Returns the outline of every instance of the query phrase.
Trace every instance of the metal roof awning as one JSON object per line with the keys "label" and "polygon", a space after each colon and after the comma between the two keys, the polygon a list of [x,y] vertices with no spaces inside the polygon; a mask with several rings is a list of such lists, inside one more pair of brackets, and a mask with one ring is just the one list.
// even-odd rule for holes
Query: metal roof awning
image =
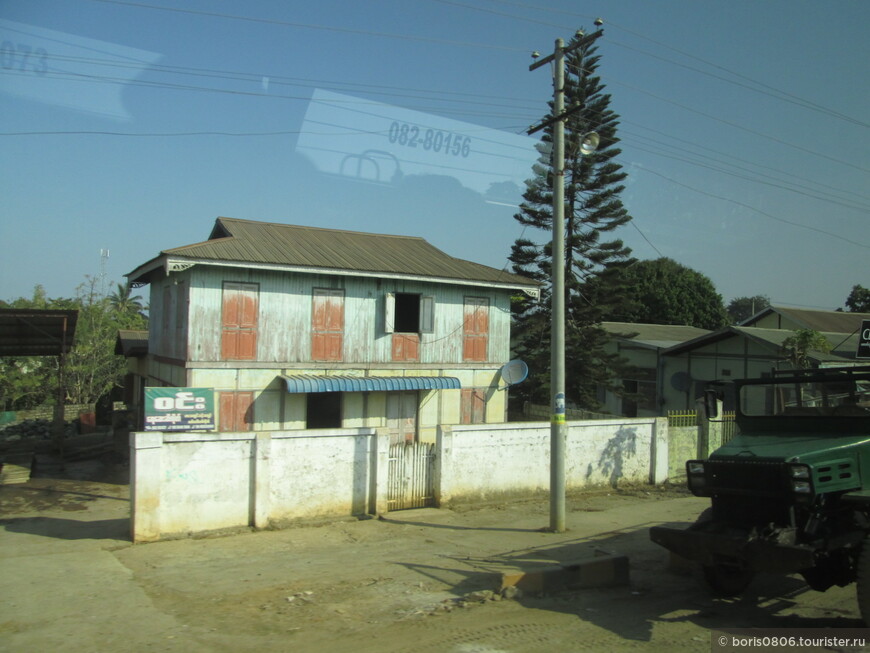
{"label": "metal roof awning", "polygon": [[375,377],[311,375],[280,375],[286,385],[288,393],[356,392],[383,391],[400,391],[446,389],[461,389],[460,380],[454,377],[434,376],[406,377]]}
{"label": "metal roof awning", "polygon": [[79,310],[0,309],[0,356],[57,356],[66,354],[73,345],[78,314]]}

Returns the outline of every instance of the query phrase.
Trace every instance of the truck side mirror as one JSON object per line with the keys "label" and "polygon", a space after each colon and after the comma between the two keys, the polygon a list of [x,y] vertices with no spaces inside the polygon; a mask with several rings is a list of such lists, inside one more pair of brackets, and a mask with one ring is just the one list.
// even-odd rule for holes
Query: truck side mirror
{"label": "truck side mirror", "polygon": [[705,390],[703,394],[703,404],[707,420],[718,417],[718,398],[715,390]]}

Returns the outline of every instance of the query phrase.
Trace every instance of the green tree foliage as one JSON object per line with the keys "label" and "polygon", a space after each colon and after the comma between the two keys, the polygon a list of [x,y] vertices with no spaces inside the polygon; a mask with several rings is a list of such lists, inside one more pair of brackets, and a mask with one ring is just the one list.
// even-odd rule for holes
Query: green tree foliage
{"label": "green tree foliage", "polygon": [[[612,378],[617,378],[621,359],[603,350],[607,337],[600,324],[604,314],[617,310],[624,300],[619,269],[631,263],[630,250],[621,240],[612,237],[612,232],[632,220],[620,199],[626,174],[615,160],[620,153],[617,135],[618,115],[610,110],[610,97],[596,72],[600,58],[593,43],[566,55],[565,106],[583,105],[565,121],[565,225],[566,349],[567,399],[585,408],[597,408],[597,386],[612,387]],[[552,204],[552,166],[547,152],[552,141],[552,127],[545,129],[539,149],[543,155],[533,169],[519,212],[513,217],[527,229],[512,247],[510,258],[514,272],[542,281],[544,285],[540,300],[523,299],[513,303],[515,351],[530,367],[530,379],[516,387],[516,397],[549,404]],[[601,136],[597,152],[582,157],[579,147],[585,134],[594,130]],[[539,239],[525,233],[538,229]]]}
{"label": "green tree foliage", "polygon": [[731,300],[726,309],[729,317],[732,324],[737,324],[745,320],[766,308],[770,307],[770,300],[767,296],[761,295],[757,295],[752,297],[738,297]]}
{"label": "green tree foliage", "polygon": [[870,312],[870,289],[864,287],[860,285],[854,285],[845,303],[848,312],[859,312],[861,313]]}
{"label": "green tree foliage", "polygon": [[[0,410],[22,410],[35,407],[53,400],[53,392],[56,387],[57,359],[50,357],[0,356]],[[9,302],[0,301],[0,307],[19,309],[62,309],[70,308],[71,301],[63,299],[57,300],[48,299],[43,285],[36,285],[30,298],[21,297]]]}
{"label": "green tree foliage", "polygon": [[144,308],[141,302],[142,298],[140,295],[132,295],[131,287],[125,284],[117,283],[114,291],[108,295],[107,299],[110,306],[120,320],[124,316],[132,317],[142,314]]}
{"label": "green tree foliage", "polygon": [[[136,297],[130,298],[127,292],[127,301],[119,303],[96,292],[97,281],[87,276],[85,282],[79,286],[76,297],[72,299],[48,299],[42,286],[36,286],[31,299],[21,298],[3,304],[8,308],[59,309],[78,309],[78,316],[74,345],[66,358],[64,386],[66,402],[73,404],[94,403],[120,384],[126,371],[126,365],[123,358],[114,354],[118,329],[146,329],[147,323]],[[0,357],[0,408],[7,410],[20,410],[54,401],[58,382],[58,359],[54,357]],[[124,294],[120,283],[116,294]]]}
{"label": "green tree foliage", "polygon": [[811,329],[794,330],[794,334],[783,341],[782,351],[790,365],[794,368],[810,368],[810,352],[829,353],[832,347],[827,339],[820,333]]}
{"label": "green tree foliage", "polygon": [[611,313],[606,316],[608,320],[638,323],[677,325],[685,325],[714,330],[727,324],[727,317],[721,297],[708,277],[669,258],[640,261],[622,269],[619,273],[624,290],[626,300],[621,313]]}

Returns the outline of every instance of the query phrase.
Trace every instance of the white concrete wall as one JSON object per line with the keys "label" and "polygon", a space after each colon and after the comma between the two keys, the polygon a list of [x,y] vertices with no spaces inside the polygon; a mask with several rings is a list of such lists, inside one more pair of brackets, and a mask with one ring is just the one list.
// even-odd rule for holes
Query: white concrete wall
{"label": "white concrete wall", "polygon": [[[153,541],[167,536],[252,526],[262,528],[293,520],[337,517],[378,512],[377,498],[386,494],[378,488],[378,478],[386,482],[388,434],[377,435],[374,429],[337,429],[262,433],[178,433],[140,432],[131,434],[131,504],[133,541]],[[384,473],[376,476],[378,468]]]}
{"label": "white concrete wall", "polygon": [[[549,490],[550,454],[550,424],[541,422],[446,427],[440,428],[436,457],[436,489],[439,506],[460,502],[495,501],[545,492]],[[615,486],[628,483],[662,483],[668,476],[668,431],[666,418],[625,418],[618,420],[604,420],[568,422],[565,453],[566,489],[570,491],[595,486]]]}
{"label": "white concrete wall", "polygon": [[[389,434],[387,430],[353,429],[227,433],[176,433],[140,432],[131,434],[131,525],[133,542],[152,541],[179,535],[236,528],[282,526],[296,520],[326,519],[386,512],[389,458]],[[439,506],[457,502],[494,501],[531,496],[549,489],[550,426],[545,422],[440,427],[436,449],[435,492]],[[632,483],[661,483],[668,477],[668,428],[664,417],[568,422],[566,456],[567,490]]]}

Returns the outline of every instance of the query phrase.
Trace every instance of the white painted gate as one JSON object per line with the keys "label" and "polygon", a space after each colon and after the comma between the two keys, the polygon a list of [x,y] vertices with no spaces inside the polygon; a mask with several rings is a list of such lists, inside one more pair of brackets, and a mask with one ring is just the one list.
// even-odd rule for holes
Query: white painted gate
{"label": "white painted gate", "polygon": [[434,485],[435,444],[409,441],[392,444],[389,451],[389,459],[387,509],[391,511],[397,510],[435,506]]}

